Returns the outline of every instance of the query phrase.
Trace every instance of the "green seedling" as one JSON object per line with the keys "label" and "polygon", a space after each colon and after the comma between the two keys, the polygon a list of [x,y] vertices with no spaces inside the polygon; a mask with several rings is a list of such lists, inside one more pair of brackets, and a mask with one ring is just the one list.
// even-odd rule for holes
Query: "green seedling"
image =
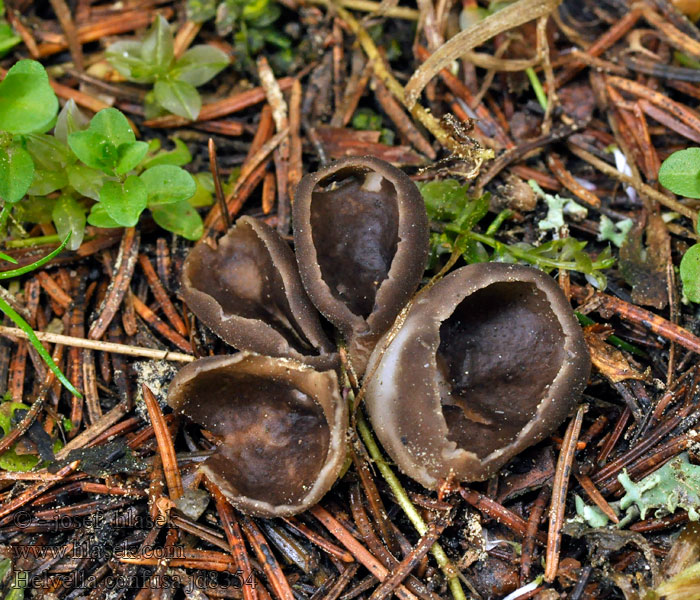
{"label": "green seedling", "polygon": [[[672,154],[663,162],[659,170],[658,180],[662,185],[676,194],[690,198],[700,198],[700,148],[688,148]],[[683,287],[684,297],[693,302],[700,303],[700,244],[694,244],[685,253],[680,264],[680,275]],[[700,233],[697,222],[695,222],[696,232]]]}
{"label": "green seedling", "polygon": [[[538,245],[524,243],[506,244],[497,240],[495,234],[502,223],[509,215],[507,210],[497,216],[484,234],[473,230],[486,217],[489,206],[489,194],[476,198],[468,197],[468,187],[453,179],[439,180],[419,185],[434,232],[431,235],[431,246],[429,268],[435,269],[441,256],[459,252],[467,263],[494,261],[528,263],[550,273],[554,268],[580,272],[593,284],[600,289],[604,289],[607,281],[603,272],[615,263],[608,247],[594,258],[585,252],[586,243],[571,237],[557,239]],[[493,249],[490,254],[486,248]]]}
{"label": "green seedling", "polygon": [[187,5],[188,17],[195,22],[204,22],[214,18],[218,34],[222,36],[232,34],[237,62],[248,69],[254,69],[254,57],[264,51],[273,66],[282,69],[289,65],[293,58],[292,43],[289,37],[283,34],[275,24],[281,14],[281,7],[273,0],[188,0]]}
{"label": "green seedling", "polygon": [[201,98],[196,88],[205,84],[213,78],[229,64],[229,57],[225,52],[211,45],[197,45],[186,51],[179,60],[175,58],[173,36],[167,21],[160,14],[142,41],[120,41],[108,47],[105,56],[110,63],[118,72],[131,81],[142,83],[153,84],[153,90],[147,94],[145,104],[146,118],[153,118],[168,112],[193,121],[198,117],[202,103]]}
{"label": "green seedling", "polygon": [[[22,316],[13,309],[7,301],[0,297],[0,311],[12,321],[19,328],[27,335],[29,341],[59,381],[74,395],[80,398],[83,397],[56,365],[51,356],[43,346],[30,326]],[[69,240],[70,234],[56,249],[41,259],[27,266],[11,270],[0,272],[0,280],[14,278],[32,271],[40,267],[48,262],[62,252]]]}
{"label": "green seedling", "polygon": [[[135,226],[144,210],[148,209],[157,223],[168,230],[194,241],[204,232],[201,219],[189,201],[199,189],[193,177],[181,167],[192,160],[186,145],[177,139],[173,150],[163,151],[157,141],[149,143],[137,140],[129,121],[114,107],[100,111],[89,121],[71,99],[58,114],[58,101],[51,87],[45,69],[37,62],[23,59],[14,65],[0,84],[0,198],[11,211],[15,221],[41,223],[53,221],[57,231],[56,238],[41,240],[57,242],[70,236],[68,250],[76,250],[81,244],[87,223],[100,227]],[[210,195],[198,193],[197,206],[205,205]],[[4,229],[8,211],[0,221],[0,229]]]}

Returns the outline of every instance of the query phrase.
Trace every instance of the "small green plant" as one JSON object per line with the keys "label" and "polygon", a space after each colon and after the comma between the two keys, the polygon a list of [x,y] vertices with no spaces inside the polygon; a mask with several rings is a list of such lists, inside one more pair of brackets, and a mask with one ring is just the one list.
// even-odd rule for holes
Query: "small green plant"
{"label": "small green plant", "polygon": [[[675,193],[690,198],[700,198],[700,148],[688,148],[672,153],[661,165],[658,176],[659,182],[665,187]],[[685,298],[693,302],[700,303],[700,244],[696,243],[685,252],[680,264],[680,274]],[[695,222],[696,233],[700,233],[700,224]]]}
{"label": "small green plant", "polygon": [[[21,315],[15,311],[12,307],[5,299],[0,296],[0,311],[6,316],[19,328],[26,334],[30,342],[37,352],[57,378],[71,393],[78,397],[83,397],[61,371],[37,337],[31,327]],[[2,272],[0,272],[0,280],[9,279],[23,275],[32,271],[42,266],[60,253],[69,241],[70,233],[61,244],[53,251],[44,257],[33,263],[27,266]],[[0,258],[15,263],[16,261],[3,253]],[[4,215],[7,209],[3,209]]]}
{"label": "small green plant", "polygon": [[[192,176],[181,167],[192,159],[185,145],[177,139],[173,151],[160,151],[160,142],[137,141],[131,125],[121,112],[113,108],[101,110],[89,121],[80,113],[73,101],[68,101],[58,115],[58,101],[50,85],[44,68],[35,61],[23,60],[14,65],[0,84],[0,197],[11,210],[16,222],[54,222],[57,232],[54,241],[60,241],[70,235],[68,249],[77,250],[83,239],[86,222],[97,227],[135,226],[145,208],[149,209],[155,221],[164,228],[192,240],[200,238],[203,231],[201,218],[189,201],[200,187]],[[10,212],[6,211],[0,221],[2,227]],[[199,205],[206,203],[199,194]],[[46,133],[54,127],[53,135]]]}
{"label": "small green plant", "polygon": [[0,57],[5,56],[10,49],[21,42],[22,40],[14,31],[4,18],[5,14],[5,9],[4,2],[0,0]]}
{"label": "small green plant", "polygon": [[282,69],[290,64],[293,58],[292,43],[289,37],[280,32],[279,28],[274,25],[281,15],[281,7],[273,0],[187,0],[188,17],[195,22],[202,22],[215,18],[217,32],[223,36],[233,33],[235,56],[246,69],[254,66],[253,58],[264,50],[273,67]]}
{"label": "small green plant", "polygon": [[[557,269],[571,270],[579,272],[600,289],[604,289],[607,282],[603,271],[615,264],[608,247],[594,259],[585,252],[586,243],[571,237],[556,239],[537,245],[523,243],[505,244],[494,237],[504,220],[510,216],[510,210],[502,211],[489,225],[483,234],[473,230],[489,212],[489,194],[471,200],[468,195],[468,187],[453,179],[423,183],[419,186],[425,202],[427,211],[435,232],[431,233],[431,249],[429,267],[435,269],[442,255],[459,252],[467,263],[494,261],[505,262],[521,262],[534,265],[547,272]],[[489,255],[488,248],[493,250]]]}
{"label": "small green plant", "polygon": [[229,64],[229,58],[225,52],[210,45],[198,45],[189,49],[177,60],[174,55],[173,38],[168,22],[158,14],[152,26],[142,41],[121,41],[108,46],[106,53],[106,58],[118,72],[132,82],[153,84],[153,90],[147,94],[145,102],[146,118],[153,118],[168,112],[194,121],[200,113],[202,101],[196,88],[208,82]]}

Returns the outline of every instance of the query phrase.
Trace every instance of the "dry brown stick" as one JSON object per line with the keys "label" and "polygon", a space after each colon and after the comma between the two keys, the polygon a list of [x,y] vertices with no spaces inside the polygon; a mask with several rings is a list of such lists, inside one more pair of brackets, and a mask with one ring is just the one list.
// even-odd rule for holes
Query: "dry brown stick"
{"label": "dry brown stick", "polygon": [[674,199],[669,197],[650,186],[634,178],[620,172],[614,167],[573,143],[569,142],[567,145],[571,152],[603,173],[614,178],[623,183],[632,187],[641,194],[646,196],[668,208],[687,217],[695,222],[697,219],[697,212],[689,207]]}
{"label": "dry brown stick", "polygon": [[309,528],[294,517],[283,517],[283,520],[291,527],[303,535],[311,542],[332,556],[344,562],[350,563],[354,562],[354,558],[350,553],[333,544]]}
{"label": "dry brown stick", "polygon": [[[248,163],[252,158],[269,139],[272,136],[274,125],[271,108],[266,103],[261,112],[258,127],[249,148],[244,164]],[[258,167],[249,177],[250,183],[241,183],[243,173],[240,173],[237,182],[241,187],[238,196],[243,197],[245,192],[252,191],[251,186],[256,185],[264,176],[266,168],[266,162]],[[222,212],[218,204],[215,204],[205,218],[204,223],[206,230],[205,236],[209,236],[212,232],[216,230],[221,220]],[[234,205],[233,201],[230,197],[227,203],[229,215],[235,215],[238,211],[234,209],[243,203],[237,199]]]}
{"label": "dry brown stick", "polygon": [[243,596],[244,600],[258,600],[258,588],[248,584],[247,579],[252,576],[252,569],[250,561],[245,548],[244,540],[233,509],[216,485],[205,477],[204,484],[213,496],[220,519],[238,569],[242,571],[242,582]]}
{"label": "dry brown stick", "polygon": [[171,435],[164,421],[163,415],[157,400],[150,389],[145,384],[142,386],[143,396],[154,431],[157,442],[170,497],[172,500],[176,500],[183,495],[183,486]]}
{"label": "dry brown stick", "polygon": [[6,13],[7,19],[12,27],[20,36],[24,42],[31,57],[38,60],[40,57],[39,50],[36,41],[27,27],[25,27],[20,18],[20,13],[9,6]]}
{"label": "dry brown stick", "polygon": [[[460,486],[460,495],[470,504],[474,507],[521,536],[527,535],[528,525],[524,519],[483,494]],[[543,534],[537,534],[535,538],[539,543],[544,544],[545,539]]]}
{"label": "dry brown stick", "polygon": [[[586,53],[590,56],[597,57],[611,47],[634,26],[641,16],[641,10],[638,8],[634,8],[626,14],[603,34],[592,44],[587,48]],[[564,71],[558,74],[556,78],[556,86],[559,88],[569,81],[587,65],[582,62],[575,62],[567,67]]]}
{"label": "dry brown stick", "polygon": [[430,158],[431,160],[435,160],[437,154],[427,139],[423,136],[403,110],[402,108],[379,78],[373,80],[377,100],[396,127],[399,132],[419,151]]}
{"label": "dry brown stick", "polygon": [[565,433],[554,477],[552,489],[552,495],[549,514],[549,524],[546,553],[545,581],[552,583],[557,573],[560,557],[561,536],[564,523],[564,515],[566,503],[566,496],[575,453],[586,407],[582,406],[578,410],[575,417],[571,421]]}
{"label": "dry brown stick", "polygon": [[429,552],[433,545],[439,538],[442,532],[447,525],[447,521],[438,519],[428,524],[428,528],[416,545],[397,566],[392,569],[391,573],[374,591],[370,596],[370,600],[384,600],[394,593],[399,584],[410,575],[413,570]]}
{"label": "dry brown stick", "polygon": [[0,441],[0,454],[4,453],[17,440],[26,433],[43,408],[46,396],[55,378],[54,373],[49,370],[42,385],[38,395],[25,415],[19,423],[6,435]]}
{"label": "dry brown stick", "polygon": [[289,104],[289,125],[290,141],[287,191],[291,201],[293,203],[297,185],[301,179],[303,173],[302,156],[302,142],[300,133],[301,123],[301,112],[302,90],[301,83],[296,79],[292,85]]}
{"label": "dry brown stick", "polygon": [[612,75],[606,78],[609,83],[620,89],[640,98],[645,99],[674,116],[696,132],[700,133],[700,119],[694,111],[689,110],[686,106],[672,100],[667,96],[635,81]]}
{"label": "dry brown stick", "polygon": [[185,352],[190,353],[193,351],[189,341],[173,330],[162,320],[144,303],[134,294],[132,298],[134,308],[137,314],[162,336],[179,348]]}
{"label": "dry brown stick", "polygon": [[[197,122],[217,119],[245,109],[266,99],[265,92],[262,87],[257,87],[210,104],[203,105],[198,117]],[[144,125],[151,127],[177,127],[191,124],[191,121],[175,115],[166,115],[144,122]],[[292,77],[286,77],[278,80],[278,84],[283,91],[285,91],[290,88],[294,80]]]}
{"label": "dry brown stick", "polygon": [[70,10],[65,0],[49,0],[64,32],[75,67],[79,71],[83,71],[83,57],[82,48]]}
{"label": "dry brown stick", "polygon": [[[479,120],[479,126],[486,136],[495,140],[499,145],[507,149],[516,148],[514,143],[496,120],[491,114],[486,106],[482,103],[474,105],[474,96],[466,85],[456,77],[447,69],[443,69],[439,75],[442,80],[455,96],[463,100],[468,106],[474,110]],[[417,56],[420,60],[426,60],[430,55],[425,47],[417,44],[415,47]]]}
{"label": "dry brown stick", "polygon": [[179,29],[175,37],[173,44],[174,58],[179,59],[189,47],[201,29],[203,23],[199,23],[189,20],[187,20]]}
{"label": "dry brown stick", "polygon": [[605,499],[590,478],[586,475],[579,473],[574,473],[577,480],[589,497],[604,514],[614,523],[619,523],[619,519],[610,505]]}
{"label": "dry brown stick", "polygon": [[[384,581],[389,575],[388,570],[373,556],[367,550],[358,540],[354,538],[348,530],[327,511],[319,505],[317,505],[309,510],[330,532],[333,536],[337,538],[355,558],[359,562],[369,570],[379,581]],[[396,596],[401,600],[417,600],[416,596],[413,594],[401,584],[395,591]]]}
{"label": "dry brown stick", "polygon": [[[0,518],[5,517],[43,493],[61,479],[53,479],[49,481],[43,481],[28,488],[4,505],[0,507]],[[78,466],[80,461],[74,461],[59,470],[56,474],[59,478],[63,478],[74,471]]]}
{"label": "dry brown stick", "polygon": [[526,534],[523,541],[520,568],[520,583],[523,585],[530,580],[530,570],[536,542],[536,537],[539,531],[539,525],[547,503],[551,494],[551,485],[547,482],[541,489],[536,499],[531,508],[527,523],[527,527]]}
{"label": "dry brown stick", "polygon": [[278,600],[295,600],[295,597],[285,575],[275,557],[267,542],[255,523],[250,518],[245,515],[241,515],[240,522],[242,529],[255,552],[258,561],[261,565],[269,583]]}
{"label": "dry brown stick", "polygon": [[[34,332],[40,341],[67,345],[72,347],[83,348],[132,356],[151,358],[157,360],[171,360],[177,362],[191,362],[196,358],[192,355],[143,347],[96,340],[91,340],[77,337],[38,331]],[[28,338],[27,334],[18,328],[4,326],[0,326],[0,335],[24,340]]]}
{"label": "dry brown stick", "polygon": [[94,357],[94,353],[90,350],[84,349],[82,359],[84,390],[85,404],[90,424],[93,424],[99,421],[103,414],[100,406]]}
{"label": "dry brown stick", "polygon": [[69,308],[73,300],[56,282],[49,274],[44,271],[37,272],[37,278],[41,286],[50,297],[64,309]]}
{"label": "dry brown stick", "polygon": [[[134,10],[132,11],[125,11],[118,15],[105,18],[96,23],[90,23],[77,28],[76,36],[79,43],[83,44],[102,39],[106,36],[116,35],[143,28],[149,25],[155,14],[153,11]],[[45,57],[60,52],[69,46],[65,36],[61,34],[53,35],[44,34],[44,39],[50,40],[38,45],[38,52],[40,57]],[[166,18],[172,14],[172,10],[168,9],[162,11]]]}
{"label": "dry brown stick", "polygon": [[183,320],[175,308],[169,296],[160,280],[147,256],[139,254],[139,263],[151,289],[158,303],[166,316],[177,332],[182,336],[187,336],[187,330]]}
{"label": "dry brown stick", "polygon": [[139,244],[139,236],[134,227],[126,228],[121,242],[115,266],[116,269],[106,295],[98,310],[98,317],[91,325],[88,334],[89,339],[97,340],[103,336],[117,312],[131,281],[138,254]]}
{"label": "dry brown stick", "polygon": [[560,183],[576,196],[584,203],[589,206],[596,209],[600,207],[600,199],[592,192],[584,187],[574,179],[572,175],[566,168],[560,157],[554,152],[547,153],[547,164],[550,170]]}
{"label": "dry brown stick", "polygon": [[623,320],[640,325],[657,335],[674,342],[693,352],[700,353],[700,338],[696,336],[686,329],[645,309],[610,295],[602,293],[596,293],[591,301],[585,305],[587,311],[589,307],[593,310],[616,313]]}
{"label": "dry brown stick", "polygon": [[269,104],[272,109],[272,114],[277,133],[287,130],[287,135],[283,136],[274,151],[274,158],[277,193],[278,231],[283,234],[288,233],[290,218],[290,203],[287,189],[289,162],[289,128],[288,107],[281,89],[267,60],[264,56],[260,56],[257,61],[258,73]]}
{"label": "dry brown stick", "polygon": [[266,172],[263,179],[261,203],[263,214],[269,215],[274,207],[277,183],[276,182],[275,173],[270,172]]}

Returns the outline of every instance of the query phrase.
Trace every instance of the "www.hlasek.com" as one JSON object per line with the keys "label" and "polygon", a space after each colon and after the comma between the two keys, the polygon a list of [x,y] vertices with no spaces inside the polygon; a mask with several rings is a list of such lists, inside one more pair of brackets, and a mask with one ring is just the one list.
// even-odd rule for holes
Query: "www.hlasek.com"
{"label": "www.hlasek.com", "polygon": [[[210,572],[189,575],[185,573],[180,573],[152,575],[144,574],[128,575],[110,574],[105,577],[99,577],[81,572],[54,574],[45,573],[34,576],[27,572],[20,572],[16,575],[15,586],[27,589],[55,589],[57,585],[62,585],[69,589],[93,589],[98,583],[103,589],[112,590],[135,589],[169,589],[182,588],[187,595],[196,591],[213,590],[222,587],[216,573]],[[236,571],[233,587],[238,587],[243,577]]]}
{"label": "www.hlasek.com", "polygon": [[91,544],[86,542],[75,544],[69,544],[61,546],[15,545],[8,546],[16,558],[45,559],[61,559],[65,558],[92,559],[101,559],[106,560],[128,558],[142,558],[162,560],[166,559],[186,559],[185,549],[177,546],[161,547],[153,547],[149,546],[139,547],[138,551],[126,548],[109,549],[100,544]]}

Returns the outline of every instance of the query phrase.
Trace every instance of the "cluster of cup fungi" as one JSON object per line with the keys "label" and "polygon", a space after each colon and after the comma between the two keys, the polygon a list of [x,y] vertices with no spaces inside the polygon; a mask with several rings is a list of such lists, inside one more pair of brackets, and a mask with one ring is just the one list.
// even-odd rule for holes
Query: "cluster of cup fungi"
{"label": "cluster of cup fungi", "polygon": [[365,407],[377,437],[401,471],[431,490],[442,480],[475,481],[490,477],[518,453],[550,434],[567,416],[585,388],[591,362],[577,321],[567,299],[551,277],[532,267],[492,262],[462,266],[414,296],[425,270],[429,244],[429,225],[421,194],[411,179],[400,170],[371,156],[343,159],[301,179],[293,206],[294,250],[275,230],[256,218],[243,217],[217,242],[203,241],[192,249],[183,268],[182,293],[194,315],[239,353],[201,358],[183,368],[171,383],[167,400],[172,407],[212,433],[221,443],[199,468],[240,511],[256,516],[289,516],[315,505],[333,485],[345,464],[348,448],[349,410],[339,382],[340,353],[326,331],[330,322],[344,342],[349,364],[363,382]]}

